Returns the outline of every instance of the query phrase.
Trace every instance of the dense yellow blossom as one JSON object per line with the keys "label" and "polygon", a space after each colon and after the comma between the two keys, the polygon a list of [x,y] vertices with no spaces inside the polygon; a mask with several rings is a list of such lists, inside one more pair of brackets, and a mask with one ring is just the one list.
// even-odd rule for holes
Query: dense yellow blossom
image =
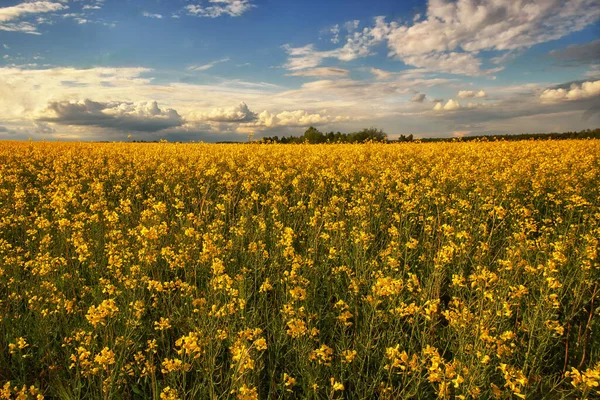
{"label": "dense yellow blossom", "polygon": [[34,143],[4,142],[0,144],[0,356],[0,399],[83,398],[159,398],[165,400],[189,398],[334,398],[425,399],[594,398],[600,396],[600,258],[600,141],[464,142],[449,143],[298,145],[170,143]]}

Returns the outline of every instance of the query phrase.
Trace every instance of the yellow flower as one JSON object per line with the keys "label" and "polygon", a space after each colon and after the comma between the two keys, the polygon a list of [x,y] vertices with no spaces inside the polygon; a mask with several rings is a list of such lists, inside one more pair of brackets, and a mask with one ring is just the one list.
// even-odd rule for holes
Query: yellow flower
{"label": "yellow flower", "polygon": [[248,386],[244,384],[239,390],[239,392],[237,396],[238,400],[256,400],[258,399],[258,395],[257,390],[256,388],[248,387]]}
{"label": "yellow flower", "polygon": [[314,361],[315,360],[320,364],[324,365],[329,366],[332,359],[333,352],[334,352],[332,348],[324,344],[319,348],[315,350],[310,354],[309,359]]}
{"label": "yellow flower", "polygon": [[[292,377],[286,373],[285,372],[283,376],[284,386],[289,388],[290,387],[294,386],[296,383],[296,379]],[[287,389],[290,391],[292,390]]]}
{"label": "yellow flower", "polygon": [[160,331],[162,331],[171,328],[170,322],[171,321],[167,318],[160,317],[160,320],[154,322],[154,329]]}
{"label": "yellow flower", "polygon": [[357,351],[355,350],[344,350],[342,353],[342,363],[350,363],[354,360],[357,355]]}
{"label": "yellow flower", "polygon": [[261,285],[259,289],[260,294],[261,293],[264,293],[273,289],[273,287],[270,282],[269,279],[270,278],[266,278],[264,282]]}
{"label": "yellow flower", "polygon": [[332,388],[333,391],[342,391],[345,389],[343,384],[339,382],[337,382],[334,378],[330,378],[330,381]]}
{"label": "yellow flower", "polygon": [[109,299],[101,302],[101,303],[98,307],[94,306],[89,307],[86,318],[95,328],[98,324],[103,325],[107,324],[106,323],[105,319],[113,317],[118,313],[119,309],[116,305],[114,299]]}
{"label": "yellow flower", "polygon": [[189,371],[192,365],[185,363],[181,360],[176,358],[172,359],[165,358],[162,363],[162,367],[161,371],[164,375],[172,372],[183,371]]}
{"label": "yellow flower", "polygon": [[299,319],[295,318],[287,322],[287,334],[294,338],[300,337],[305,335],[307,331],[307,327],[305,322]]}
{"label": "yellow flower", "polygon": [[9,343],[8,347],[9,349],[10,354],[14,354],[17,350],[22,350],[28,347],[29,347],[29,345],[24,337],[20,337],[16,339],[15,343]]}
{"label": "yellow flower", "polygon": [[257,350],[266,350],[267,348],[267,344],[265,339],[263,338],[257,338],[253,343]]}
{"label": "yellow flower", "polygon": [[115,353],[107,347],[106,347],[101,350],[101,352],[94,357],[94,362],[100,365],[103,369],[107,369],[108,366],[111,365],[115,364]]}
{"label": "yellow flower", "polygon": [[179,398],[177,390],[168,386],[163,389],[163,390],[160,394],[160,399],[163,400],[179,400]]}
{"label": "yellow flower", "polygon": [[382,277],[377,279],[375,283],[372,287],[373,295],[381,297],[399,295],[405,283],[400,279],[395,279],[391,277]]}

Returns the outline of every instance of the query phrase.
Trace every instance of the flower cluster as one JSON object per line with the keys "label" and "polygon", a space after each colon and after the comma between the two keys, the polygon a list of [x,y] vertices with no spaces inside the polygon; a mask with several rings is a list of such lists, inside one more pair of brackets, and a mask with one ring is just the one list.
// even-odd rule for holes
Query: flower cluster
{"label": "flower cluster", "polygon": [[0,399],[83,398],[237,399],[304,398],[426,399],[593,398],[600,395],[600,258],[600,142],[593,140],[501,142],[303,145],[168,143],[0,143]]}

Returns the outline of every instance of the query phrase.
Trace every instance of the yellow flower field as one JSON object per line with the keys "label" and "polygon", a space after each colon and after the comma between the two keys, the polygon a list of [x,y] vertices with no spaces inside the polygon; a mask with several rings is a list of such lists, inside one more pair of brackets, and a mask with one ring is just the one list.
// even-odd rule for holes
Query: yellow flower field
{"label": "yellow flower field", "polygon": [[0,399],[436,399],[518,399],[591,398],[600,395],[600,140],[565,141],[374,144],[346,145],[186,144],[0,143]]}

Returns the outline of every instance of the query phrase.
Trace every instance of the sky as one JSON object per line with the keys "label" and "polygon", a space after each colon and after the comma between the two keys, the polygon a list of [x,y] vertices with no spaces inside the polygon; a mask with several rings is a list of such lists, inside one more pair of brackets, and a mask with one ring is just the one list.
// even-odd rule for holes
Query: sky
{"label": "sky", "polygon": [[594,0],[125,0],[0,0],[0,140],[93,140],[244,141],[269,136],[299,136],[311,125],[322,131],[351,132],[370,127],[383,129],[391,139],[410,133],[417,137],[459,137],[472,135],[575,131],[600,127],[600,2]]}

